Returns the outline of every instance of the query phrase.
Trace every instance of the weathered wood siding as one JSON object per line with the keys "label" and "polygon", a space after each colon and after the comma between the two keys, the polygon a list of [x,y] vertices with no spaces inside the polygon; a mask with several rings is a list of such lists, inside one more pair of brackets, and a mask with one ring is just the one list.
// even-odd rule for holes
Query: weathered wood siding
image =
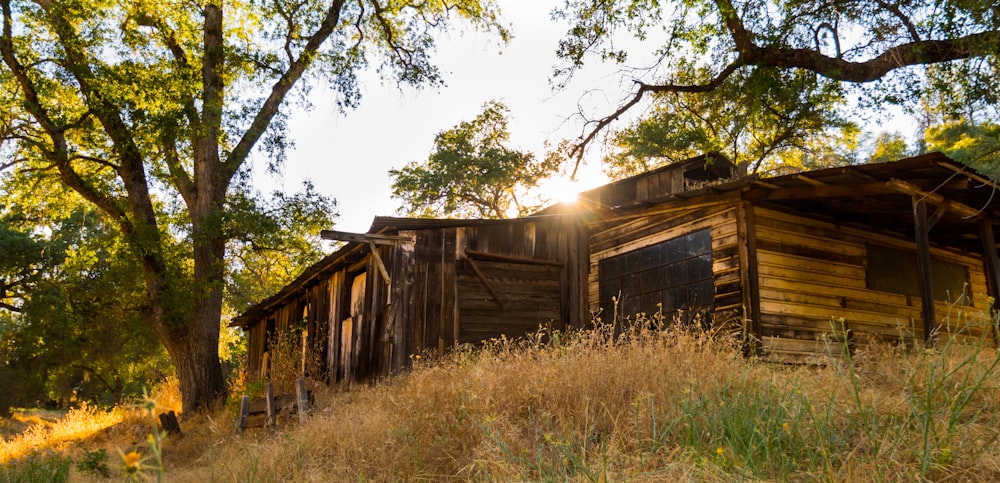
{"label": "weathered wood siding", "polygon": [[[552,217],[471,224],[467,226],[434,226],[398,232],[398,243],[376,245],[378,257],[373,256],[370,245],[358,245],[270,308],[250,328],[250,364],[262,375],[266,374],[268,336],[302,325],[307,346],[303,357],[323,372],[330,383],[349,383],[389,375],[408,366],[410,356],[428,351],[442,353],[461,343],[475,343],[502,335],[517,337],[535,330],[542,324],[552,323],[558,328],[582,326],[584,313],[587,228],[573,217]],[[482,278],[474,272],[473,265],[480,270]]]}
{"label": "weathered wood siding", "polygon": [[[714,290],[714,325],[729,324],[740,325],[742,321],[742,288],[737,228],[738,195],[734,193],[709,200],[702,198],[696,200],[670,203],[669,208],[659,205],[645,211],[631,214],[620,221],[609,221],[603,229],[595,229],[590,238],[590,249],[588,287],[588,297],[590,312],[595,315],[600,314],[603,320],[610,320],[613,307],[600,307],[600,278],[599,265],[602,260],[708,228],[710,232],[712,246],[711,250]],[[645,310],[652,312],[656,307]],[[618,314],[631,316],[635,314]]]}
{"label": "weathered wood siding", "polygon": [[[757,251],[760,315],[760,338],[764,352],[772,358],[788,361],[808,361],[831,354],[841,354],[845,343],[859,344],[872,339],[909,343],[924,339],[920,297],[867,289],[866,281],[866,245],[872,243],[909,252],[915,251],[915,244],[910,241],[764,208],[756,207],[753,212]],[[986,280],[981,259],[977,256],[940,249],[932,249],[933,257],[966,267],[972,306],[959,308],[942,301],[935,302],[936,313],[943,330],[959,331],[972,337],[988,334],[989,328],[983,315],[987,302]],[[848,338],[844,337],[844,328],[850,330]]]}
{"label": "weathered wood siding", "polygon": [[456,228],[443,228],[434,230],[421,230],[416,232],[413,257],[414,262],[412,308],[410,314],[411,319],[409,327],[410,354],[419,354],[426,351],[443,352],[454,339],[454,322],[456,318],[455,294],[453,289],[455,281],[454,264],[456,253],[455,240]]}

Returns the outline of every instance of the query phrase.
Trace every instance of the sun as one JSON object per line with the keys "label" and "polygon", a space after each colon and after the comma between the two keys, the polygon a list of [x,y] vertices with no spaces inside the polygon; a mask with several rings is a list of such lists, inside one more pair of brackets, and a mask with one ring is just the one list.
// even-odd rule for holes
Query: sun
{"label": "sun", "polygon": [[569,177],[554,177],[545,180],[539,184],[539,189],[543,198],[556,202],[564,204],[572,204],[577,201],[579,192],[581,191],[578,181],[571,180]]}
{"label": "sun", "polygon": [[578,173],[576,179],[572,179],[567,175],[548,178],[539,184],[542,197],[551,201],[569,205],[577,202],[581,193],[607,183],[608,180],[604,173],[584,164]]}

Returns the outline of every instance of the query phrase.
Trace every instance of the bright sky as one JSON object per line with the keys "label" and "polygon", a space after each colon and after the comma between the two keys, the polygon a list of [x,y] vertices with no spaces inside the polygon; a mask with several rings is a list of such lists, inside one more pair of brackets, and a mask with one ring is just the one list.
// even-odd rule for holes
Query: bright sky
{"label": "bright sky", "polygon": [[[592,114],[607,114],[627,94],[628,86],[622,86],[616,67],[596,66],[583,71],[565,91],[553,93],[548,80],[556,63],[556,46],[568,27],[551,19],[550,11],[562,1],[552,0],[501,2],[505,18],[515,37],[505,48],[485,34],[470,32],[440,38],[435,60],[441,68],[447,85],[438,89],[401,89],[391,82],[383,85],[375,73],[363,75],[361,107],[343,114],[337,112],[332,95],[317,87],[311,93],[316,109],[291,116],[287,129],[297,146],[289,154],[283,177],[256,176],[258,188],[269,192],[271,183],[288,191],[297,191],[303,179],[311,179],[320,193],[336,198],[340,215],[337,230],[365,232],[376,215],[395,215],[399,202],[391,198],[389,170],[416,160],[425,160],[431,152],[435,134],[478,115],[484,103],[494,98],[503,101],[511,111],[511,147],[544,156],[546,139],[555,144],[561,139],[578,137],[582,123],[574,114],[582,98]],[[592,149],[587,163],[578,176],[577,191],[603,184],[604,180],[597,162],[600,149]]]}
{"label": "bright sky", "polygon": [[[398,201],[392,199],[388,171],[412,161],[425,161],[432,150],[434,135],[480,114],[483,103],[493,99],[502,100],[511,111],[511,147],[545,156],[547,140],[554,145],[563,139],[575,139],[581,133],[582,121],[576,114],[581,103],[593,118],[611,113],[631,92],[630,80],[624,79],[616,65],[597,65],[594,58],[563,91],[553,92],[548,81],[558,60],[554,52],[569,26],[551,19],[551,10],[564,2],[560,0],[519,0],[501,2],[505,20],[511,27],[514,37],[507,46],[499,46],[496,38],[476,32],[455,33],[439,38],[437,53],[433,58],[442,71],[446,85],[438,89],[401,89],[391,81],[384,85],[375,73],[365,73],[360,78],[363,96],[359,108],[344,114],[337,112],[332,93],[317,86],[310,95],[316,109],[291,116],[287,128],[297,147],[289,152],[282,176],[256,175],[256,187],[266,192],[276,187],[297,192],[303,180],[311,179],[320,193],[336,198],[340,215],[336,229],[364,233],[376,215],[397,215]],[[575,183],[569,183],[567,175],[543,188],[551,199],[560,199],[563,191],[580,191],[606,183],[599,165],[600,147],[593,145]],[[616,48],[631,47],[629,63],[633,68],[652,64],[650,46],[627,46],[628,39],[616,39]],[[900,118],[897,114],[889,125],[884,121],[862,120],[867,123],[881,123],[877,130],[897,131],[907,135],[914,130],[911,119]],[[611,127],[622,127],[641,113],[636,108]]]}

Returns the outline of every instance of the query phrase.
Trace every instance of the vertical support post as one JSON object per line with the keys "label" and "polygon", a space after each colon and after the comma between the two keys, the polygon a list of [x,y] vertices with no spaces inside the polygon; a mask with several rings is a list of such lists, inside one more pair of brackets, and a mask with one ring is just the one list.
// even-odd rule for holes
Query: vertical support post
{"label": "vertical support post", "polygon": [[740,259],[740,273],[743,298],[743,306],[749,321],[744,321],[745,344],[744,351],[746,355],[762,355],[760,297],[757,255],[756,230],[753,215],[754,208],[749,202],[743,201],[737,205],[737,221],[738,251]]}
{"label": "vertical support post", "polygon": [[439,288],[439,319],[438,342],[438,355],[443,356],[445,348],[446,326],[447,321],[446,312],[446,305],[445,300],[446,296],[445,283],[445,265],[446,261],[445,250],[446,244],[445,229],[441,229],[441,237],[439,269],[440,273]]}
{"label": "vertical support post", "polygon": [[238,433],[242,434],[246,428],[249,411],[250,399],[248,395],[244,395],[242,398],[240,408],[240,413],[238,423]]}
{"label": "vertical support post", "polygon": [[268,425],[273,428],[276,424],[276,417],[277,409],[275,404],[274,389],[273,383],[268,382],[267,386],[266,399],[267,409]]}
{"label": "vertical support post", "polygon": [[304,378],[299,378],[296,382],[296,392],[298,412],[300,423],[304,423],[307,421],[308,399],[308,392],[307,392]]}
{"label": "vertical support post", "polygon": [[919,289],[921,299],[925,346],[929,347],[933,346],[932,336],[936,327],[936,320],[934,304],[933,279],[931,264],[929,233],[930,228],[928,224],[926,202],[922,199],[914,197],[913,202],[915,240],[917,247],[917,262]]}
{"label": "vertical support post", "polygon": [[[981,240],[983,244],[984,257],[983,258],[986,274],[988,291],[994,302],[990,310],[993,314],[997,313],[1000,302],[1000,257],[998,254],[995,237],[991,221],[986,218],[979,219],[979,228]],[[994,337],[994,341],[1000,345],[1000,333],[996,333],[997,327],[993,323]]]}
{"label": "vertical support post", "polygon": [[262,362],[261,363],[260,377],[266,379],[270,379],[270,357],[271,351],[263,352]]}
{"label": "vertical support post", "polygon": [[990,296],[994,297],[994,310],[1000,301],[1000,257],[998,254],[995,237],[993,230],[992,224],[989,219],[984,218],[979,221],[979,228],[984,254],[983,258],[987,277],[987,284]]}

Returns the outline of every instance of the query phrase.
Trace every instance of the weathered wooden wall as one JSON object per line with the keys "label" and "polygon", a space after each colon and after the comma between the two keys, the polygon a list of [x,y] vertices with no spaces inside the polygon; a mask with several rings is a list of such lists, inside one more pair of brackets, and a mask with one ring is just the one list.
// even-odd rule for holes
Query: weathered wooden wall
{"label": "weathered wooden wall", "polygon": [[[760,338],[764,352],[772,358],[788,361],[808,361],[831,353],[840,355],[845,343],[859,344],[872,339],[909,343],[924,339],[920,297],[871,290],[866,287],[866,244],[872,243],[913,253],[916,245],[910,241],[764,208],[756,207],[753,212],[757,250],[760,314]],[[934,249],[931,254],[936,258],[966,266],[972,305],[960,311],[943,301],[935,302],[937,317],[946,323],[942,330],[961,331],[975,337],[989,330],[988,325],[975,323],[990,320],[982,314],[986,310],[987,290],[982,261],[979,257],[948,250]],[[844,328],[850,329],[851,339],[844,339],[840,319]]]}
{"label": "weathered wooden wall", "polygon": [[[266,370],[267,338],[303,321],[307,335],[307,359],[318,362],[330,383],[349,383],[392,374],[408,366],[410,356],[428,351],[442,353],[460,343],[474,343],[503,335],[518,337],[552,321],[556,327],[580,326],[585,285],[586,228],[574,219],[554,217],[454,226],[450,223],[399,231],[401,242],[376,245],[378,257],[372,256],[371,247],[362,245],[322,270],[287,297],[269,308],[250,328],[250,364],[257,370]],[[473,266],[479,269],[486,283],[474,272]],[[493,289],[501,304],[488,292]]]}
{"label": "weathered wooden wall", "polygon": [[[715,324],[733,324],[738,325],[742,323],[742,294],[741,267],[738,247],[737,216],[739,203],[738,192],[727,195],[721,195],[712,199],[700,198],[696,200],[673,202],[666,208],[662,205],[631,214],[626,218],[606,222],[604,227],[596,228],[590,236],[590,255],[589,259],[588,296],[590,311],[595,314],[601,313],[602,319],[609,320],[613,307],[600,307],[599,266],[601,260],[625,253],[704,229],[710,229],[712,244],[712,259],[713,281],[715,288],[714,300]],[[657,309],[653,307],[643,310],[650,313]]]}

